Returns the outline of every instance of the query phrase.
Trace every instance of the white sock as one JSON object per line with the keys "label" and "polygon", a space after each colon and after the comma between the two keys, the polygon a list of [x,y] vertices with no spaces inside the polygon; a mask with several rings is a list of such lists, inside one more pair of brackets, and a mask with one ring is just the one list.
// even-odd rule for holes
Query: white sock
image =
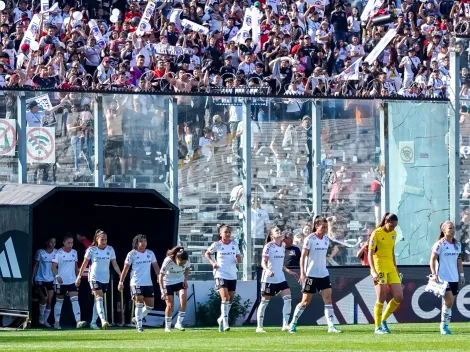
{"label": "white sock", "polygon": [[78,296],[75,296],[70,298],[71,304],[72,302],[72,307],[76,322],[79,322],[81,317],[80,304],[79,306]]}
{"label": "white sock", "polygon": [[60,319],[63,302],[63,299],[56,299],[56,304],[55,302],[54,310],[55,324],[60,325]]}
{"label": "white sock", "polygon": [[136,324],[138,328],[142,328],[142,319],[144,303],[136,303],[135,308],[135,310]]}
{"label": "white sock", "polygon": [[264,317],[265,311],[269,303],[269,301],[267,300],[261,300],[260,304],[257,311],[257,320],[258,328],[262,328],[263,327]]}
{"label": "white sock", "polygon": [[95,302],[93,306],[93,311],[91,323],[96,323],[98,317],[97,304],[96,299]]}
{"label": "white sock", "polygon": [[328,325],[328,327],[330,327],[334,326],[334,314],[333,305],[331,304],[325,304],[324,309],[325,318],[326,318]]}
{"label": "white sock", "polygon": [[452,309],[451,308],[447,308],[443,302],[443,304],[441,314],[441,325],[448,326],[451,320],[452,313]]}
{"label": "white sock", "polygon": [[46,324],[48,320],[51,312],[51,309],[47,309],[47,307],[44,311],[44,321]]}
{"label": "white sock", "polygon": [[43,306],[43,304],[39,304],[39,319],[40,321],[44,319],[44,314],[46,307],[45,303]]}
{"label": "white sock", "polygon": [[227,312],[229,315],[230,311],[230,310],[232,306],[232,302],[229,302],[228,308],[228,312]]}
{"label": "white sock", "polygon": [[167,329],[171,329],[171,325],[172,319],[171,317],[165,317],[165,328]]}
{"label": "white sock", "polygon": [[225,301],[222,301],[221,306],[221,316],[223,320],[223,324],[224,326],[228,326],[228,321],[229,321],[228,317],[229,309],[229,302]]}
{"label": "white sock", "polygon": [[182,325],[185,315],[185,312],[179,311],[178,313],[177,320],[177,324]]}
{"label": "white sock", "polygon": [[294,313],[294,314],[292,322],[293,324],[297,324],[298,320],[304,311],[306,307],[304,307],[299,303],[296,307]]}
{"label": "white sock", "polygon": [[283,300],[284,302],[282,311],[283,315],[283,326],[288,325],[289,323],[291,311],[291,301],[292,303],[291,295],[287,295],[283,297]]}
{"label": "white sock", "polygon": [[96,297],[95,300],[95,305],[97,310],[98,316],[99,316],[102,323],[107,320],[106,319],[105,317],[104,302],[103,297]]}
{"label": "white sock", "polygon": [[145,305],[143,311],[142,318],[145,318],[148,314],[149,312],[153,310],[154,307],[153,306],[149,306]]}

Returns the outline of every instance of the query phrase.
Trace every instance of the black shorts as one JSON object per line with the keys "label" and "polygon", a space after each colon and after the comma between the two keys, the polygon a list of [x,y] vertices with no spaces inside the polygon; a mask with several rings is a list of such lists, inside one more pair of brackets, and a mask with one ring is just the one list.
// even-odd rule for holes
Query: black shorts
{"label": "black shorts", "polygon": [[448,286],[446,290],[447,291],[452,291],[453,295],[456,296],[459,292],[459,283],[457,282],[448,282]]}
{"label": "black shorts", "polygon": [[90,287],[92,291],[95,291],[100,290],[104,293],[106,293],[108,289],[109,285],[109,283],[103,283],[96,281],[89,281]]}
{"label": "black shorts", "polygon": [[127,141],[124,146],[124,155],[126,158],[133,157],[141,157],[145,156],[145,149],[143,144],[142,141]]}
{"label": "black shorts", "polygon": [[228,288],[226,289],[230,292],[236,292],[237,280],[229,280],[221,278],[216,278],[215,281],[215,285],[217,289],[224,288]]}
{"label": "black shorts", "polygon": [[78,292],[79,290],[79,288],[74,284],[62,285],[64,284],[56,284],[55,286],[55,290],[56,294],[61,296],[65,295],[70,292]]}
{"label": "black shorts", "polygon": [[42,289],[48,291],[54,290],[54,282],[52,281],[48,282],[42,281],[37,281],[36,283],[36,287],[40,289]]}
{"label": "black shorts", "polygon": [[138,296],[142,296],[145,298],[153,298],[154,296],[154,290],[153,286],[133,286],[132,284],[131,289],[132,298],[133,297]]}
{"label": "black shorts", "polygon": [[280,283],[261,283],[261,295],[264,296],[274,296],[278,294],[280,292],[284,290],[289,288],[287,281],[284,281]]}
{"label": "black shorts", "polygon": [[323,278],[307,277],[302,287],[302,293],[306,293],[313,294],[317,292],[321,292],[321,291],[332,287],[330,281],[329,276],[327,276]]}
{"label": "black shorts", "polygon": [[123,140],[109,139],[106,142],[104,150],[105,157],[123,157],[124,151],[124,144]]}
{"label": "black shorts", "polygon": [[169,296],[173,296],[175,292],[176,293],[179,293],[180,290],[184,289],[183,282],[181,282],[179,283],[165,286],[164,291]]}

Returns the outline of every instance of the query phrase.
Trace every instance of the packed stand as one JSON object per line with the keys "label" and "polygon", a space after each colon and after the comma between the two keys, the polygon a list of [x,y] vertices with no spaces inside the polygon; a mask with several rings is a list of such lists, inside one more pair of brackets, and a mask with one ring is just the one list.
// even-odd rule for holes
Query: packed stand
{"label": "packed stand", "polygon": [[[201,92],[283,94],[308,95],[446,97],[449,84],[449,36],[468,14],[467,5],[456,1],[453,7],[445,6],[441,15],[438,2],[405,0],[400,2],[377,0],[369,2],[369,9],[366,1],[291,0],[233,1],[182,1],[120,2],[95,2],[77,7],[71,2],[61,2],[48,7],[38,2],[20,1],[17,6],[7,1],[0,15],[0,35],[3,41],[0,56],[3,87],[73,88],[109,90],[114,89],[134,91],[171,91],[177,93]],[[392,36],[383,42],[383,51],[374,50],[388,32]],[[463,94],[467,94],[466,70],[462,74]]]}

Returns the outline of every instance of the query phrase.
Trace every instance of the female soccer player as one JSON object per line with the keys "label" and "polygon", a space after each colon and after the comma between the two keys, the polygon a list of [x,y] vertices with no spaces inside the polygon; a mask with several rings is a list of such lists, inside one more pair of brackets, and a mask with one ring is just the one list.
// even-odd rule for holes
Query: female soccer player
{"label": "female soccer player", "polygon": [[73,248],[73,234],[65,234],[63,242],[63,246],[56,254],[52,260],[52,271],[55,276],[56,286],[56,303],[54,309],[55,323],[53,328],[61,330],[60,319],[63,302],[66,293],[69,297],[71,302],[74,315],[77,323],[76,328],[82,328],[86,326],[86,322],[81,320],[81,313],[78,298],[78,288],[75,284],[78,271],[77,260],[78,260],[77,253]]}
{"label": "female soccer player", "polygon": [[96,323],[96,314],[100,317],[102,329],[107,329],[109,324],[106,320],[103,296],[108,290],[110,275],[109,266],[111,262],[116,273],[120,276],[121,272],[116,261],[116,256],[113,247],[107,245],[107,233],[101,230],[97,230],[95,233],[92,244],[87,250],[76,281],[76,286],[79,287],[83,272],[91,261],[91,265],[88,276],[89,283],[93,294],[95,298],[95,302],[93,310],[93,317],[90,326],[93,329],[99,329]]}
{"label": "female soccer player", "polygon": [[[218,226],[219,241],[215,242],[209,247],[205,253],[205,257],[209,260],[214,270],[214,276],[216,283],[216,287],[219,292],[221,299],[221,316],[217,319],[219,326],[219,332],[230,331],[229,322],[229,313],[235,294],[237,282],[237,268],[236,264],[241,262],[240,252],[237,244],[231,240],[232,229],[229,225],[222,224]],[[211,258],[213,254],[216,254],[216,259]]]}
{"label": "female soccer player", "polygon": [[154,308],[154,292],[153,283],[151,277],[151,268],[152,266],[157,276],[161,273],[154,252],[147,249],[147,240],[145,235],[136,235],[133,240],[133,250],[128,253],[120,278],[118,290],[122,292],[124,287],[123,283],[131,266],[132,267],[130,283],[131,292],[135,302],[135,317],[136,327],[138,332],[143,332],[142,319]]}
{"label": "female soccer player", "polygon": [[190,267],[189,256],[183,247],[177,246],[167,251],[167,256],[163,262],[159,277],[159,282],[162,292],[162,300],[166,300],[165,321],[165,332],[171,332],[171,326],[174,303],[174,294],[179,295],[180,303],[180,309],[178,313],[177,322],[174,327],[181,331],[185,330],[183,325],[182,325],[185,315],[187,300],[187,281],[190,271]]}
{"label": "female soccer player", "polygon": [[48,327],[52,326],[47,322],[51,311],[52,301],[54,293],[54,276],[52,272],[52,261],[57,252],[55,248],[56,242],[56,237],[49,237],[47,241],[44,249],[40,249],[36,252],[33,270],[33,275],[37,291],[40,297],[39,304],[39,324]]}
{"label": "female soccer player", "polygon": [[432,249],[430,264],[432,279],[436,281],[448,281],[448,286],[443,301],[441,317],[440,332],[445,335],[452,334],[448,327],[451,320],[452,310],[454,299],[459,290],[459,283],[464,286],[465,282],[461,253],[461,243],[454,238],[455,231],[453,222],[447,221],[440,225],[440,234]]}
{"label": "female soccer player", "polygon": [[263,251],[261,265],[263,269],[261,284],[261,294],[262,298],[257,311],[257,333],[265,333],[263,326],[263,322],[266,308],[271,298],[280,292],[284,302],[282,311],[283,315],[283,324],[282,331],[289,331],[289,321],[291,310],[291,292],[284,275],[284,271],[292,275],[298,279],[297,275],[289,269],[284,266],[285,248],[282,246],[283,236],[279,227],[273,227],[269,232]]}
{"label": "female soccer player", "polygon": [[326,218],[317,216],[314,222],[314,232],[305,238],[300,261],[300,280],[302,284],[302,300],[296,307],[293,319],[290,326],[290,332],[295,334],[298,320],[306,308],[311,302],[313,294],[318,291],[321,295],[324,303],[324,312],[328,325],[328,333],[341,333],[342,331],[336,328],[334,324],[334,314],[332,302],[332,292],[328,269],[326,266],[326,260],[327,252],[331,242],[326,234],[328,230],[328,222]]}
{"label": "female soccer player", "polygon": [[[369,246],[368,259],[371,271],[371,275],[374,281],[376,291],[377,299],[374,310],[375,322],[375,334],[386,334],[390,333],[386,320],[397,308],[400,304],[403,298],[403,290],[396,265],[394,250],[397,235],[394,229],[398,224],[398,218],[395,214],[387,212],[382,218],[378,228],[372,233],[369,242]],[[393,298],[388,304],[386,309],[382,316],[383,307],[386,296],[386,288],[387,284],[390,288]]]}

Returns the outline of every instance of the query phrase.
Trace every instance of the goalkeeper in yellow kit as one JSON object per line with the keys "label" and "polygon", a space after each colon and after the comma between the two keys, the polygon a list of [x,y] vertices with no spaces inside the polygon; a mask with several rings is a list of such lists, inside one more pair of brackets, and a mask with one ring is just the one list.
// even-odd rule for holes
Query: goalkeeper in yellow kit
{"label": "goalkeeper in yellow kit", "polygon": [[[374,281],[376,291],[377,299],[374,310],[375,324],[375,334],[389,334],[390,332],[386,322],[387,318],[395,311],[400,304],[403,298],[403,291],[399,274],[396,265],[394,250],[397,235],[394,229],[398,223],[398,217],[392,213],[386,213],[383,217],[378,228],[372,234],[369,241],[369,250],[368,257],[371,271],[371,275]],[[389,285],[393,298],[388,304],[386,310],[382,313],[386,295],[386,286]]]}

